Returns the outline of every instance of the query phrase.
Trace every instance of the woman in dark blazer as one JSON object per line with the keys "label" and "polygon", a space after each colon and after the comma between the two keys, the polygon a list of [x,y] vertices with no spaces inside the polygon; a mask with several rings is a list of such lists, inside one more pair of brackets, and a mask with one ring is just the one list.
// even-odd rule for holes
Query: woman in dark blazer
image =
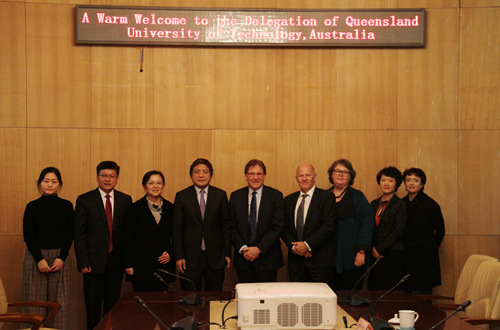
{"label": "woman in dark blazer", "polygon": [[410,292],[417,294],[427,294],[432,293],[432,288],[441,284],[441,279],[439,255],[438,249],[445,235],[445,228],[444,221],[439,204],[423,192],[426,181],[426,176],[423,170],[416,168],[411,168],[404,171],[403,175],[404,181],[408,195],[402,199],[407,204],[408,215],[408,219],[405,232],[406,254],[407,252],[406,264],[408,272],[412,275],[408,282],[408,288]]}
{"label": "woman in dark blazer", "polygon": [[[125,271],[127,275],[127,280],[132,281],[133,291],[162,291],[168,289],[152,275],[160,268],[175,273],[175,259],[173,255],[172,238],[173,210],[173,204],[161,196],[165,182],[164,175],[158,171],[150,171],[143,176],[142,184],[146,192],[145,196],[131,205],[125,220],[125,240],[124,253]],[[174,281],[172,277],[161,274],[167,282]]]}
{"label": "woman in dark blazer", "polygon": [[406,274],[405,263],[405,247],[403,237],[407,219],[406,204],[395,194],[401,184],[403,179],[401,172],[396,167],[386,167],[377,173],[377,180],[382,192],[382,196],[371,202],[372,209],[375,215],[375,226],[372,251],[372,256],[377,259],[381,259],[378,265],[374,267],[371,271],[368,283],[368,290],[388,290],[393,286]]}

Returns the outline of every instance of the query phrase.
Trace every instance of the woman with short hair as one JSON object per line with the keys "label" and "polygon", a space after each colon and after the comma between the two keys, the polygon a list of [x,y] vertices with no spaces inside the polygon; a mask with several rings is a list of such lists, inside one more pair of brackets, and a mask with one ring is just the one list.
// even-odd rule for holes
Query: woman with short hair
{"label": "woman with short hair", "polygon": [[403,174],[404,181],[408,194],[403,199],[407,207],[408,217],[405,232],[406,254],[407,252],[406,265],[407,269],[411,276],[408,282],[408,287],[409,291],[415,294],[431,294],[433,287],[441,285],[441,279],[439,255],[438,249],[441,244],[445,234],[445,226],[443,216],[439,204],[426,194],[424,192],[424,187],[426,183],[426,176],[424,171],[418,168],[411,168],[405,170]]}
{"label": "woman with short hair", "polygon": [[[132,282],[133,291],[163,291],[168,289],[152,275],[160,269],[164,269],[171,273],[175,273],[175,260],[173,256],[172,237],[173,211],[173,204],[161,196],[165,183],[164,175],[159,171],[154,170],[146,173],[143,178],[142,185],[146,193],[144,197],[132,204],[125,219],[124,232],[124,260],[127,279]],[[168,282],[176,280],[169,276],[159,273]]]}
{"label": "woman with short hair", "polygon": [[374,227],[374,223],[373,213],[370,205],[364,194],[360,191],[352,187],[356,174],[350,161],[346,159],[340,159],[333,162],[328,171],[329,180],[333,185],[330,190],[336,198],[337,216],[335,236],[336,258],[336,271],[333,278],[333,283],[332,287],[337,290],[352,290],[356,282],[363,274],[371,259],[366,253],[370,254]]}
{"label": "woman with short hair", "polygon": [[368,283],[368,290],[388,290],[397,283],[406,274],[405,263],[405,248],[403,237],[407,219],[406,206],[404,202],[395,194],[403,180],[401,172],[395,167],[390,166],[383,169],[377,174],[377,181],[382,192],[381,196],[371,202],[372,209],[375,215],[375,227],[373,241],[372,254],[374,258],[381,259],[378,265],[374,267],[371,271]]}

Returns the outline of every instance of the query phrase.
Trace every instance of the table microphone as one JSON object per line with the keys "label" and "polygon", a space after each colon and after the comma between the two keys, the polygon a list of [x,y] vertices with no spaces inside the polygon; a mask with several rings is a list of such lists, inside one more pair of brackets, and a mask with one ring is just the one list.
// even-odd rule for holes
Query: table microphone
{"label": "table microphone", "polygon": [[374,304],[371,310],[370,317],[370,323],[374,330],[393,330],[393,327],[386,321],[376,317],[374,317],[375,309],[377,303],[389,293],[391,292],[397,287],[408,280],[411,276],[410,274],[407,274],[395,285],[387,291],[379,298],[377,300]]}
{"label": "table microphone", "polygon": [[165,329],[170,330],[159,318],[154,312],[150,310],[150,309],[145,303],[139,296],[136,296],[135,295],[134,300],[151,314]]}
{"label": "table microphone", "polygon": [[376,260],[356,282],[351,292],[349,299],[349,304],[352,306],[360,306],[369,305],[369,300],[359,295],[355,294],[355,291],[357,286],[362,279],[366,277],[366,276],[371,270],[374,266],[378,264],[381,259],[382,258],[377,258]]}
{"label": "table microphone", "polygon": [[457,313],[466,309],[471,303],[471,302],[472,301],[468,300],[463,303],[452,313],[436,324],[432,327],[431,326],[430,330],[436,329],[435,328],[444,322]]}
{"label": "table microphone", "polygon": [[[197,330],[198,326],[198,320],[191,307],[186,301],[185,303],[189,309],[190,316],[184,318],[176,322],[172,326],[172,330]],[[166,282],[156,271],[153,275],[156,279],[162,283],[168,288],[172,290],[175,294],[179,296],[181,301],[184,301],[184,297]]]}
{"label": "table microphone", "polygon": [[197,305],[201,303],[200,296],[196,289],[194,282],[188,278],[169,272],[166,270],[160,268],[158,271],[178,278],[190,282],[192,287],[193,293],[190,294],[184,297],[181,301],[183,303],[190,305]]}

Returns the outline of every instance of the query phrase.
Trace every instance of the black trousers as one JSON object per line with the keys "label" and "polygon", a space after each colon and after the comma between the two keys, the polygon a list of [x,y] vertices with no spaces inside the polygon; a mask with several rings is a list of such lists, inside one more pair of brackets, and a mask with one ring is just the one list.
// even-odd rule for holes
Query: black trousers
{"label": "black trousers", "polygon": [[335,271],[334,267],[307,267],[303,261],[298,267],[293,267],[297,270],[293,271],[289,271],[290,281],[295,282],[320,282],[328,284],[330,287],[332,286],[333,274]]}
{"label": "black trousers", "polygon": [[132,281],[132,285],[134,293],[135,292],[149,292],[156,291],[154,292],[161,291],[168,291],[168,287],[166,286],[162,283],[156,280],[152,281]]}
{"label": "black trousers", "polygon": [[254,262],[251,262],[248,268],[244,269],[237,269],[238,279],[240,283],[248,283],[269,282],[277,282],[277,270],[263,270],[258,268]]}
{"label": "black trousers", "polygon": [[384,256],[377,266],[376,266],[371,270],[368,281],[368,290],[388,290],[400,281],[405,274],[405,255],[404,251],[398,250],[388,250],[382,255]]}
{"label": "black trousers", "polygon": [[91,273],[83,275],[84,294],[85,298],[87,325],[87,329],[93,329],[99,322],[102,318],[120,298],[122,280],[123,276],[123,270],[119,270],[115,263],[113,251],[108,256],[106,264],[106,268],[104,272],[100,274],[95,274]]}
{"label": "black trousers", "polygon": [[[207,255],[205,251],[202,251],[199,259],[198,263],[194,269],[189,270],[185,270],[184,274],[180,274],[194,282],[196,290],[201,290],[203,281],[204,283],[204,290],[209,291],[221,291],[223,287],[224,277],[225,276],[224,269],[212,269],[208,263]],[[182,291],[192,291],[192,285],[188,281],[182,280],[180,282]]]}
{"label": "black trousers", "polygon": [[[355,284],[362,276],[367,269],[363,267],[356,267],[352,269],[346,270],[339,274],[335,272],[333,278],[333,290],[352,290]],[[357,285],[357,289],[360,290],[363,284],[363,280]]]}

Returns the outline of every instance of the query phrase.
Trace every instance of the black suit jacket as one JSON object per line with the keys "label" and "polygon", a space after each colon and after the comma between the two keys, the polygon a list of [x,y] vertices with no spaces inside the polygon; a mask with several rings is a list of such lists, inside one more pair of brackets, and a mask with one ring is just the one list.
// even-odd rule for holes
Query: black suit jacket
{"label": "black suit jacket", "polygon": [[225,257],[231,257],[231,224],[229,212],[229,206],[226,192],[213,186],[209,186],[207,196],[204,221],[202,219],[199,205],[194,185],[176,193],[174,204],[174,214],[173,237],[174,249],[176,260],[186,259],[186,269],[191,270],[197,265],[200,255],[202,238],[205,238],[206,252],[209,264],[212,269],[223,269],[227,265]]}
{"label": "black suit jacket", "polygon": [[[284,265],[281,247],[280,237],[282,232],[284,220],[283,196],[282,193],[275,189],[267,186],[263,186],[262,194],[258,211],[256,246],[262,251],[258,258],[252,262],[260,269],[267,270],[276,270]],[[234,265],[237,269],[244,270],[250,267],[251,262],[246,260],[238,251],[245,245],[250,246],[249,239],[249,213],[248,200],[249,188],[245,187],[235,191],[231,194],[230,201],[231,219],[233,224],[232,235],[232,242],[234,249]]]}
{"label": "black suit jacket", "polygon": [[[173,226],[173,204],[163,198],[163,204],[161,218],[159,223],[157,223],[148,205],[147,197],[145,196],[132,204],[127,213],[125,218],[124,235],[124,268],[134,268],[134,276],[127,276],[127,280],[138,281],[155,281],[153,274],[160,268],[164,269],[175,274],[175,258],[173,252],[172,236]],[[171,261],[166,264],[162,264],[157,260],[164,251],[170,254]],[[170,277],[170,281],[175,280]]]}
{"label": "black suit jacket", "polygon": [[[375,226],[374,231],[373,245],[377,250],[379,254],[384,255],[384,252],[388,250],[399,250],[403,251],[405,249],[403,236],[407,220],[407,210],[405,202],[396,195],[393,195],[381,216],[381,218],[378,226]],[[374,214],[376,214],[380,203],[381,197],[378,198],[370,203]]]}
{"label": "black suit jacket", "polygon": [[312,252],[312,258],[306,258],[297,255],[292,252],[292,242],[298,241],[297,234],[295,227],[295,209],[297,201],[301,194],[299,191],[287,196],[284,201],[285,205],[285,224],[282,237],[289,250],[288,257],[288,266],[290,271],[296,271],[302,263],[311,268],[332,267],[335,265],[335,255],[334,236],[336,217],[336,206],[333,194],[325,190],[316,187],[307,212],[303,232],[303,240],[307,242]]}
{"label": "black suit jacket", "polygon": [[[92,267],[92,274],[99,274],[104,272],[108,254],[109,238],[109,233],[104,204],[98,189],[95,189],[79,196],[76,201],[75,216],[75,237],[74,244],[78,270],[88,267]],[[130,196],[115,190],[114,191],[113,222],[113,248],[117,269],[123,269],[123,226],[125,213],[133,201]]]}

